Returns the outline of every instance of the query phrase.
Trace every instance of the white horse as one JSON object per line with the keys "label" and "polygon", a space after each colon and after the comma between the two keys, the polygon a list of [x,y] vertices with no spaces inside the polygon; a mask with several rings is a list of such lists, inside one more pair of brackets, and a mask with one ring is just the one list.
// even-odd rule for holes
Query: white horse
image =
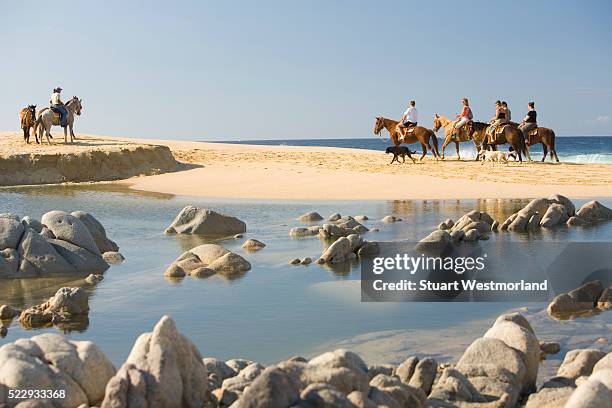
{"label": "white horse", "polygon": [[[50,132],[51,126],[60,126],[60,117],[59,113],[54,112],[49,108],[44,108],[39,114],[34,127],[34,131],[37,143],[42,143],[43,131],[46,135],[48,143],[51,144],[50,139],[52,137]],[[73,143],[76,138],[73,129],[75,114],[80,116],[82,109],[82,100],[75,96],[65,104],[67,112],[66,127],[63,127],[64,131],[64,140],[67,144],[67,127],[70,131],[71,143]]]}

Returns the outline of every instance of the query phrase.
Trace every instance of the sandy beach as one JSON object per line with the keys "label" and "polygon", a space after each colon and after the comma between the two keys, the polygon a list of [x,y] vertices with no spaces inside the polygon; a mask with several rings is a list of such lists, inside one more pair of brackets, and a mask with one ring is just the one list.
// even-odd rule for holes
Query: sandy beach
{"label": "sandy beach", "polygon": [[[3,160],[18,154],[43,155],[76,154],[92,150],[110,151],[135,148],[149,145],[168,146],[177,161],[187,164],[178,171],[148,176],[133,177],[120,181],[137,190],[199,197],[243,199],[324,200],[448,199],[491,198],[524,198],[558,193],[573,197],[612,197],[612,175],[610,166],[603,164],[542,163],[538,162],[511,163],[507,166],[476,163],[472,160],[457,160],[452,156],[443,161],[435,161],[428,155],[423,162],[389,165],[390,157],[381,151],[324,147],[270,146],[127,138],[89,135],[79,135],[79,144],[25,145],[16,132],[3,132],[2,137],[9,142],[0,146],[0,156]],[[118,174],[108,180],[122,178],[123,174]]]}
{"label": "sandy beach", "polygon": [[482,165],[472,160],[458,161],[452,157],[437,162],[428,156],[422,163],[389,164],[391,157],[380,151],[323,147],[265,146],[158,140],[143,140],[144,143],[159,143],[169,147],[179,162],[190,163],[198,167],[189,170],[127,180],[132,188],[146,191],[216,198],[254,199],[319,200],[449,199],[488,198],[524,198],[558,193],[573,197],[612,197],[612,173],[609,165],[529,162],[506,165]]}

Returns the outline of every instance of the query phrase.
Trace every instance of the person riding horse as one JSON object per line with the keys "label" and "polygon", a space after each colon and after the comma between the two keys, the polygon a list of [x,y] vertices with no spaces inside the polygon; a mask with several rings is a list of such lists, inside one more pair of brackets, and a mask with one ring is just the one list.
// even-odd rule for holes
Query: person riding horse
{"label": "person riding horse", "polygon": [[534,101],[528,103],[528,111],[522,122],[519,127],[523,133],[525,140],[528,141],[529,139],[529,134],[533,129],[537,128],[537,113],[535,110]]}
{"label": "person riding horse", "polygon": [[[400,129],[401,137],[402,141],[406,133],[410,132],[414,129],[408,129],[408,128],[413,128],[417,126],[418,122],[418,112],[416,108],[416,102],[413,100],[411,100],[408,107],[402,116],[400,120],[400,124],[398,126]],[[404,131],[405,128],[409,130]]]}
{"label": "person riding horse", "polygon": [[[473,115],[470,107],[469,106],[469,102],[467,98],[462,98],[462,102],[463,106],[462,110],[460,114],[456,115],[457,120],[454,126],[453,137],[458,137],[460,132],[463,127],[470,124],[473,119]],[[470,133],[469,129],[466,130]]]}
{"label": "person riding horse", "polygon": [[60,114],[60,127],[66,127],[67,123],[66,121],[68,113],[64,104],[61,100],[61,95],[62,87],[58,87],[54,89],[53,88],[53,92],[50,98],[51,110]]}
{"label": "person riding horse", "polygon": [[499,126],[508,122],[506,116],[506,112],[502,105],[501,101],[497,100],[495,103],[496,110],[496,114],[491,120],[490,125],[487,129],[487,134],[490,144],[495,144],[495,132],[498,127]]}

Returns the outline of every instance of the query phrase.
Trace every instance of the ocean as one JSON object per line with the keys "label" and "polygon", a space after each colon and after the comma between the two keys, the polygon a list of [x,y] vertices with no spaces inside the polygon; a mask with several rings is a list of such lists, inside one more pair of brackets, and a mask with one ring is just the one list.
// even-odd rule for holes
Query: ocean
{"label": "ocean", "polygon": [[[556,149],[561,162],[603,164],[612,164],[612,136],[566,136],[557,138]],[[374,150],[382,150],[391,144],[389,138],[372,137],[370,138],[340,139],[306,139],[284,140],[259,140],[227,141],[219,143],[230,143],[264,145],[311,146],[321,146],[345,148],[352,148]],[[460,154],[462,158],[475,158],[476,150],[472,142],[460,143]],[[542,156],[542,145],[536,145],[529,148],[534,160],[540,160]],[[446,158],[456,156],[454,142],[446,146]],[[418,152],[421,147],[417,144],[412,144],[413,148]],[[442,145],[442,140],[438,138],[440,150]]]}

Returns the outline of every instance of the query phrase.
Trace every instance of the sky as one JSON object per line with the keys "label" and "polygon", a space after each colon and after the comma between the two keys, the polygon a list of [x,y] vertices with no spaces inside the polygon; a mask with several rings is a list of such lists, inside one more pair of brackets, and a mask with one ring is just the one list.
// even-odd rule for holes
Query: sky
{"label": "sky", "polygon": [[83,99],[83,113],[75,122],[76,133],[167,139],[224,140],[371,137],[375,116],[400,118],[409,100],[416,99],[420,123],[431,128],[435,112],[449,117],[460,111],[460,97],[469,97],[476,120],[489,120],[494,112],[494,100],[507,100],[516,120],[525,115],[527,101],[535,100],[540,125],[553,128],[558,135],[612,135],[612,1],[594,1],[388,1],[327,0],[315,1],[168,1],[31,2],[0,0],[0,72],[3,95],[0,99],[0,130],[18,130],[18,111],[29,103],[47,107],[52,88],[62,86],[64,100],[76,95]]}

